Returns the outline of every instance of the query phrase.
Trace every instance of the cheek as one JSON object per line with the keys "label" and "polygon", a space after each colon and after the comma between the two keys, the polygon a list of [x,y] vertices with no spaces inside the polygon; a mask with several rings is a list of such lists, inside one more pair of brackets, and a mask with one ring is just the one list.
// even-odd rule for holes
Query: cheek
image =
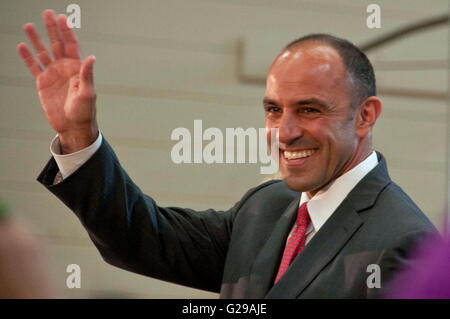
{"label": "cheek", "polygon": [[349,152],[350,148],[350,136],[347,128],[334,121],[324,119],[318,122],[308,130],[309,136],[319,144],[321,148],[321,158],[328,167],[334,166],[333,162],[339,162],[340,158]]}
{"label": "cheek", "polygon": [[307,136],[313,140],[319,142],[322,147],[326,147],[330,142],[335,139],[334,134],[334,129],[331,125],[330,121],[323,119],[319,119],[312,122],[307,126],[305,126],[304,131],[304,135]]}
{"label": "cheek", "polygon": [[356,133],[352,125],[339,125],[334,128],[334,130],[330,131],[328,137],[329,142],[330,144],[330,148],[338,157],[340,153],[344,157],[348,156],[349,153],[351,153],[357,143]]}

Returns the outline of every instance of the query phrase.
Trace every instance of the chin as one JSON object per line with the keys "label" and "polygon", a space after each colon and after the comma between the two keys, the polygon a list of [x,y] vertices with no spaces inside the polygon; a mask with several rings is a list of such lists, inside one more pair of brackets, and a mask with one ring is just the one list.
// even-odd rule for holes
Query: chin
{"label": "chin", "polygon": [[294,191],[299,192],[305,192],[313,190],[315,185],[306,179],[301,177],[285,175],[284,180],[284,181],[288,188]]}

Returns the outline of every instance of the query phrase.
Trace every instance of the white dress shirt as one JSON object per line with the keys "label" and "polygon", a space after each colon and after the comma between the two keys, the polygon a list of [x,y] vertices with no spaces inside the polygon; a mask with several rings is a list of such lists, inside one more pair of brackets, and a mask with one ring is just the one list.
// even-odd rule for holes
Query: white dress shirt
{"label": "white dress shirt", "polygon": [[100,148],[102,140],[102,134],[99,132],[98,136],[95,142],[88,147],[76,152],[68,154],[61,154],[60,142],[57,134],[51,143],[50,148],[51,153],[55,160],[60,171],[62,179],[57,177],[59,181],[68,177],[80,167]]}

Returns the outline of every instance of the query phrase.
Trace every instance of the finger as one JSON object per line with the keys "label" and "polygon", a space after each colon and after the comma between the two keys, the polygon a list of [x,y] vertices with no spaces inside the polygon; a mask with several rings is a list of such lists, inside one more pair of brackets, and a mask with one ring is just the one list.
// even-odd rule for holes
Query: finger
{"label": "finger", "polygon": [[80,75],[80,86],[81,92],[89,92],[94,86],[93,69],[93,65],[95,61],[95,56],[88,56],[83,62],[81,66]]}
{"label": "finger", "polygon": [[51,49],[55,59],[59,59],[64,57],[64,44],[61,38],[60,31],[56,22],[53,10],[45,10],[43,14],[44,21],[51,44]]}
{"label": "finger", "polygon": [[39,65],[33,57],[26,44],[24,43],[19,43],[17,47],[17,50],[19,54],[32,74],[36,77],[42,72],[40,65]]}
{"label": "finger", "polygon": [[31,42],[36,52],[36,54],[40,62],[45,66],[47,66],[51,61],[50,55],[41,40],[40,37],[35,29],[33,24],[29,23],[28,23],[24,25],[24,30],[27,36]]}
{"label": "finger", "polygon": [[80,59],[80,55],[79,44],[76,38],[75,33],[72,28],[67,25],[67,20],[66,15],[62,14],[57,16],[57,24],[61,31],[62,37],[64,44],[64,52],[65,56],[76,59]]}

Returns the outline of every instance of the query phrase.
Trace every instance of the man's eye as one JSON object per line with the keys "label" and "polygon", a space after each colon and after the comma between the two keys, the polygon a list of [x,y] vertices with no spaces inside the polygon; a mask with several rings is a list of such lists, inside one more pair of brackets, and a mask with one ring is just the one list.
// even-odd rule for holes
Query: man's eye
{"label": "man's eye", "polygon": [[306,108],[305,108],[301,111],[304,113],[315,113],[319,112],[319,110],[314,108],[308,107]]}
{"label": "man's eye", "polygon": [[280,110],[280,108],[278,107],[272,106],[268,106],[266,107],[265,108],[266,112],[273,113],[279,112]]}

